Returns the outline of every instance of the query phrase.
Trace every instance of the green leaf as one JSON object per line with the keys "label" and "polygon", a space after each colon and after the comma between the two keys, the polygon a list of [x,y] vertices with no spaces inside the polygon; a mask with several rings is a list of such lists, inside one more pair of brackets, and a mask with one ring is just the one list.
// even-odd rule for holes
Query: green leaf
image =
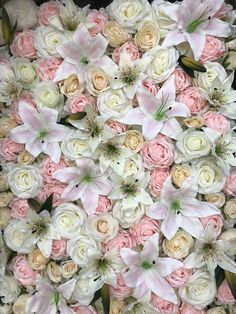
{"label": "green leaf", "polygon": [[41,204],[36,200],[32,198],[29,198],[27,201],[29,206],[31,209],[36,211],[37,212],[40,210],[41,206]]}
{"label": "green leaf", "polygon": [[42,205],[40,211],[46,210],[50,212],[52,210],[53,206],[53,192],[45,201]]}
{"label": "green leaf", "polygon": [[91,302],[91,304],[94,304],[101,296],[101,289],[99,290],[97,290],[94,295],[94,297]]}
{"label": "green leaf", "polygon": [[8,45],[11,45],[12,41],[13,41],[17,26],[17,21],[16,21],[11,31],[10,38],[9,37]]}
{"label": "green leaf", "polygon": [[102,305],[103,303],[104,314],[109,314],[110,308],[110,303],[109,286],[106,284],[105,283],[101,289]]}
{"label": "green leaf", "polygon": [[236,274],[233,273],[226,270],[224,270],[226,280],[231,291],[235,299],[236,299]]}
{"label": "green leaf", "polygon": [[11,35],[11,26],[9,17],[7,12],[5,8],[3,6],[2,11],[2,26],[3,36],[4,40],[8,43]]}
{"label": "green leaf", "polygon": [[78,112],[74,114],[70,115],[66,118],[66,121],[69,122],[69,120],[82,120],[87,114],[88,113],[81,111],[83,112]]}
{"label": "green leaf", "polygon": [[205,67],[199,62],[191,58],[184,55],[181,55],[179,58],[179,62],[180,66],[186,69],[186,68],[193,71],[204,72],[206,72],[207,71]]}
{"label": "green leaf", "polygon": [[215,270],[215,275],[217,288],[219,287],[225,278],[224,270],[220,267],[218,265],[217,268]]}

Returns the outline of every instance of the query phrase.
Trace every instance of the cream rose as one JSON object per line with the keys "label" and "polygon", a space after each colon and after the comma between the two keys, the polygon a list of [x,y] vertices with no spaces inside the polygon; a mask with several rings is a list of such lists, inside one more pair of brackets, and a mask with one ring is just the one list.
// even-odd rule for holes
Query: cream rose
{"label": "cream rose", "polygon": [[15,302],[15,301],[20,293],[20,287],[17,282],[15,278],[12,276],[5,275],[4,280],[1,280],[0,282],[1,300],[3,303],[10,303]]}
{"label": "cream rose", "polygon": [[34,270],[44,270],[46,268],[46,264],[49,262],[50,258],[45,257],[38,248],[36,248],[28,254],[28,261],[31,266],[33,269]]}
{"label": "cream rose", "polygon": [[31,166],[22,166],[20,167],[16,167],[9,171],[7,175],[8,181],[8,183],[10,187],[12,192],[17,196],[23,198],[31,198],[39,195],[41,189],[43,184],[43,180],[40,171],[37,167]]}
{"label": "cream rose", "polygon": [[88,70],[86,74],[86,79],[85,79],[87,84],[86,87],[87,89],[92,95],[97,97],[98,96],[108,89],[110,88],[111,80],[110,76],[104,71],[100,68],[95,66],[91,66]]}
{"label": "cream rose", "polygon": [[134,176],[138,174],[143,171],[144,171],[143,166],[142,160],[140,154],[139,156],[138,154],[131,157],[125,161],[125,165],[123,175],[123,177]]}
{"label": "cream rose", "polygon": [[7,177],[4,173],[0,173],[0,190],[1,192],[4,191],[8,190],[9,186],[7,181]]}
{"label": "cream rose", "polygon": [[50,81],[41,81],[34,89],[34,96],[38,106],[40,109],[46,107],[61,111],[61,110],[63,106],[63,96],[59,91],[57,84],[54,83]]}
{"label": "cream rose", "polygon": [[208,310],[207,309],[207,314],[227,314],[227,313],[224,308],[225,307],[218,306],[213,308],[212,308]]}
{"label": "cream rose", "polygon": [[62,94],[63,94],[67,97],[69,97],[75,95],[83,90],[83,87],[81,91],[81,83],[77,75],[73,74],[67,78],[59,83],[60,90]]}
{"label": "cream rose", "polygon": [[170,173],[172,181],[177,187],[181,187],[184,182],[192,175],[192,169],[189,165],[185,164],[181,164],[183,165],[174,165],[171,169]]}
{"label": "cream rose", "polygon": [[170,240],[164,239],[162,246],[164,251],[166,255],[173,258],[180,259],[185,258],[189,253],[194,244],[194,241],[191,235],[184,231],[180,230],[178,231],[177,231],[173,238]]}
{"label": "cream rose", "polygon": [[143,216],[145,212],[145,210],[144,206],[140,204],[139,206],[135,207],[127,208],[122,206],[121,202],[116,202],[113,208],[113,215],[118,221],[122,228],[128,228],[133,225],[137,223]]}
{"label": "cream rose", "polygon": [[150,21],[147,22],[146,21],[138,31],[135,36],[135,42],[138,47],[141,51],[145,51],[149,50],[155,46],[158,45],[161,36],[160,31],[157,27],[156,24]]}
{"label": "cream rose", "polygon": [[110,46],[114,48],[118,47],[125,43],[131,37],[129,33],[116,22],[115,21],[111,21],[107,23],[106,24],[104,28],[103,33],[103,34],[106,38],[107,39]]}
{"label": "cream rose", "polygon": [[11,118],[9,117],[1,117],[0,120],[0,138],[8,137],[6,136],[9,134],[10,130],[17,126],[16,122]]}
{"label": "cream rose", "polygon": [[197,72],[196,73],[196,82],[197,86],[207,91],[211,88],[212,84],[216,78],[221,82],[225,80],[227,77],[228,76],[226,71],[222,65],[220,63],[216,62],[205,62],[204,65],[206,67],[207,71],[203,73]]}
{"label": "cream rose", "polygon": [[2,229],[6,227],[11,217],[10,216],[10,209],[6,207],[2,207],[4,208],[0,208],[0,229]]}
{"label": "cream rose", "polygon": [[76,264],[71,260],[67,260],[67,261],[62,263],[60,267],[61,273],[64,279],[65,278],[67,279],[70,278],[77,272],[78,268]]}
{"label": "cream rose", "polygon": [[210,203],[214,205],[218,208],[220,208],[224,205],[225,201],[225,197],[224,193],[220,193],[220,192],[218,193],[213,193],[204,195],[205,200]]}
{"label": "cream rose", "polygon": [[123,301],[113,298],[111,300],[110,306],[110,310],[109,314],[123,314],[124,312],[125,305]]}
{"label": "cream rose", "polygon": [[52,261],[47,264],[47,273],[51,281],[55,283],[59,283],[62,279],[62,276],[61,271],[59,265],[58,265],[53,261]]}
{"label": "cream rose", "polygon": [[204,119],[202,117],[198,116],[192,116],[194,117],[187,118],[183,120],[183,123],[189,128],[201,128],[204,124]]}
{"label": "cream rose", "polygon": [[0,208],[3,207],[9,206],[8,205],[11,201],[13,198],[13,194],[10,192],[3,192],[1,193],[0,194]]}
{"label": "cream rose", "polygon": [[21,294],[17,299],[13,305],[12,308],[13,313],[16,314],[25,314],[26,310],[25,311],[26,306],[26,303],[28,299],[31,296],[28,294]]}
{"label": "cream rose", "polygon": [[236,198],[234,199],[230,199],[232,200],[227,201],[224,207],[224,212],[226,216],[227,217],[231,219],[236,219]]}
{"label": "cream rose", "polygon": [[225,241],[230,243],[231,244],[229,249],[227,250],[227,254],[231,256],[232,256],[236,255],[236,228],[232,228],[225,231],[219,236],[219,238]]}
{"label": "cream rose", "polygon": [[128,130],[126,133],[125,139],[124,141],[124,145],[131,150],[136,153],[140,151],[142,148],[144,141],[144,139],[141,133],[137,130]]}
{"label": "cream rose", "polygon": [[76,132],[72,132],[74,133],[68,136],[63,140],[61,145],[61,149],[64,155],[71,160],[75,160],[82,157],[89,157],[91,156],[91,152],[89,144],[87,140],[85,140],[81,139],[81,133]]}
{"label": "cream rose", "polygon": [[39,81],[39,79],[37,75],[36,70],[34,66],[28,59],[19,57],[13,59],[13,66],[15,74],[16,77],[19,83],[25,88],[30,88],[36,85]]}
{"label": "cream rose", "polygon": [[33,163],[35,159],[30,153],[26,151],[21,151],[23,152],[20,152],[17,158],[17,162],[23,165],[29,165]]}

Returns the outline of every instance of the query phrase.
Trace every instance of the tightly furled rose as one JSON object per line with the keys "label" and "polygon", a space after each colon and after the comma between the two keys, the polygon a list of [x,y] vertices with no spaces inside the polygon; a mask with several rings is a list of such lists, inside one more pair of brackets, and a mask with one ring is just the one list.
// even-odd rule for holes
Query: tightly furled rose
{"label": "tightly furled rose", "polygon": [[159,30],[154,22],[148,21],[141,26],[135,36],[135,42],[138,47],[141,51],[145,51],[149,50],[158,44],[160,40],[161,35]]}
{"label": "tightly furled rose", "polygon": [[120,61],[120,56],[124,53],[125,53],[130,56],[131,60],[135,61],[133,60],[139,59],[140,55],[140,53],[138,48],[133,41],[128,41],[121,46],[115,49],[112,55],[112,59],[117,63],[121,62]]}
{"label": "tightly furled rose", "polygon": [[168,176],[169,175],[169,171],[164,169],[157,169],[159,168],[152,170],[150,174],[149,185],[149,190],[152,195],[152,196],[157,197],[160,195],[163,184]]}
{"label": "tightly furled rose", "polygon": [[105,24],[103,31],[103,35],[105,36],[108,41],[110,46],[114,48],[118,47],[123,44],[131,37],[127,31],[123,28],[117,22],[113,21],[109,21],[109,22]]}
{"label": "tightly furled rose", "polygon": [[181,187],[184,182],[192,175],[192,168],[187,164],[183,164],[181,165],[174,165],[171,169],[170,173],[172,181],[177,187]]}
{"label": "tightly furled rose", "polygon": [[220,208],[224,205],[225,201],[225,195],[223,193],[219,192],[220,193],[205,194],[204,196],[206,201],[214,205],[219,208]]}
{"label": "tightly furled rose", "polygon": [[45,257],[38,248],[36,248],[28,254],[28,261],[32,268],[32,269],[37,271],[44,270],[46,268],[46,264],[49,262],[50,258]]}
{"label": "tightly furled rose", "polygon": [[14,56],[23,57],[27,58],[32,59],[36,58],[37,54],[36,55],[36,50],[34,46],[34,31],[30,30],[25,30],[21,32],[16,34],[11,45],[11,51]]}
{"label": "tightly furled rose", "polygon": [[224,212],[226,216],[227,217],[231,219],[236,219],[236,199],[232,199],[228,201],[225,204],[224,208]]}
{"label": "tightly furled rose", "polygon": [[128,130],[126,133],[125,139],[124,141],[124,145],[130,149],[134,152],[136,153],[140,151],[142,148],[144,140],[142,134],[137,130]]}
{"label": "tightly furled rose", "polygon": [[34,272],[34,271],[24,255],[18,255],[12,260],[12,264],[11,268],[15,278],[24,286],[29,286],[35,283],[36,276],[36,272]]}
{"label": "tightly furled rose", "polygon": [[182,91],[178,94],[177,100],[182,103],[186,104],[192,114],[197,114],[201,113],[208,108],[205,100],[202,97],[199,91],[196,87],[188,87]]}
{"label": "tightly furled rose", "polygon": [[178,230],[180,231],[177,231],[173,238],[170,240],[164,239],[163,244],[162,242],[163,249],[166,255],[173,258],[178,259],[182,259],[188,256],[191,248],[193,247],[194,243],[192,236],[186,232],[182,230]]}
{"label": "tightly furled rose", "polygon": [[56,1],[52,0],[49,1],[44,3],[40,5],[40,6],[37,13],[38,17],[38,21],[40,25],[46,26],[49,25],[50,21],[49,23],[51,17],[58,14],[58,5]]}

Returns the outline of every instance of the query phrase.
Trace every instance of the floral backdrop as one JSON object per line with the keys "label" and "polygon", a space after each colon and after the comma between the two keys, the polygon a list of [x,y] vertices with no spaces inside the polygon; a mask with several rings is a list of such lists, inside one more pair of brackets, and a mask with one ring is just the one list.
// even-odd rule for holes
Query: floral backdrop
{"label": "floral backdrop", "polygon": [[114,0],[108,7],[97,10],[86,7],[80,8],[71,0],[49,1],[38,6],[31,0],[9,0],[3,8],[0,24],[0,157],[1,163],[0,184],[0,313],[29,314],[109,314],[127,313],[136,314],[234,314],[236,294],[236,228],[236,139],[235,135],[236,93],[231,87],[234,77],[236,45],[234,24],[236,11],[222,0],[185,0],[173,3],[162,0],[154,0],[151,4],[146,0]]}

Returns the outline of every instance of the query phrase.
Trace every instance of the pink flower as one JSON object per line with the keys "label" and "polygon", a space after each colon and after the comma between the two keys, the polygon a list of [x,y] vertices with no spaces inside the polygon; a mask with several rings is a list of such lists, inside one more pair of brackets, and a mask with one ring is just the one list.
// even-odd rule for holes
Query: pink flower
{"label": "pink flower", "polygon": [[52,57],[50,58],[42,58],[39,60],[36,68],[37,74],[41,80],[52,81],[54,78],[58,69],[62,62],[62,59],[61,59],[57,57]]}
{"label": "pink flower", "polygon": [[206,311],[205,310],[201,310],[197,309],[193,306],[189,304],[182,304],[179,310],[178,314],[206,314]]}
{"label": "pink flower", "polygon": [[189,87],[187,88],[181,92],[179,94],[177,98],[178,101],[184,103],[189,109],[192,114],[197,114],[203,112],[207,107],[206,102],[202,97],[199,91],[196,87]]}
{"label": "pink flower", "polygon": [[88,306],[77,304],[73,305],[72,304],[71,309],[77,314],[97,314],[97,310],[96,312],[95,309],[90,305]]}
{"label": "pink flower", "polygon": [[13,110],[11,113],[12,117],[17,124],[22,124],[22,120],[19,114],[19,103],[22,101],[26,102],[28,105],[32,106],[32,107],[37,109],[37,105],[34,99],[32,94],[26,91],[23,91],[21,95],[20,94],[20,98],[15,100],[12,104]]}
{"label": "pink flower", "polygon": [[88,94],[77,94],[77,95],[69,97],[68,98],[66,102],[65,110],[69,112],[70,113],[75,113],[83,111],[86,105],[90,105],[94,112],[95,110],[96,112],[96,103],[94,97]]}
{"label": "pink flower", "polygon": [[95,214],[100,214],[105,213],[109,211],[111,211],[112,207],[112,202],[111,204],[110,198],[109,200],[106,196],[100,195],[99,194],[98,204],[96,209]]}
{"label": "pink flower", "polygon": [[133,61],[139,58],[140,56],[139,50],[138,48],[133,41],[130,41],[123,44],[123,45],[115,49],[112,55],[112,59],[117,63],[121,62],[120,61],[120,58],[121,54],[126,53],[130,56],[131,60]]}
{"label": "pink flower", "polygon": [[111,240],[106,243],[104,247],[106,252],[111,250],[114,248],[118,249],[118,253],[120,250],[120,249],[124,247],[129,248],[133,248],[135,244],[135,242],[132,238],[131,234],[128,231],[124,230],[120,230],[116,236]]}
{"label": "pink flower", "polygon": [[209,225],[213,225],[212,226],[214,230],[218,237],[221,233],[221,231],[223,224],[224,220],[222,215],[212,215],[207,217],[201,218],[201,222],[204,228]]}
{"label": "pink flower", "polygon": [[160,88],[157,82],[153,79],[145,79],[142,83],[142,84],[149,92],[150,93],[154,95],[155,96],[158,92]]}
{"label": "pink flower", "polygon": [[32,30],[22,30],[24,31],[15,34],[13,41],[10,48],[13,55],[15,56],[29,58],[29,59],[36,58],[37,56],[36,50],[34,46],[34,31]]}
{"label": "pink flower", "polygon": [[51,1],[53,0],[46,2],[41,5],[38,10],[38,20],[40,25],[47,26],[49,23],[49,18],[55,15],[57,15],[59,14],[58,5],[56,1]]}
{"label": "pink flower", "polygon": [[124,124],[118,121],[112,120],[108,120],[107,122],[106,120],[106,125],[110,128],[111,128],[114,133],[117,134],[123,133],[127,131],[127,126]]}
{"label": "pink flower", "polygon": [[66,252],[67,242],[65,239],[60,239],[62,240],[52,240],[52,247],[51,254],[51,258],[55,260],[59,260],[66,256]]}
{"label": "pink flower", "polygon": [[149,180],[149,190],[151,194],[155,197],[157,197],[159,196],[164,182],[168,176],[169,175],[169,171],[164,169],[155,169],[152,171],[151,172]]}
{"label": "pink flower", "polygon": [[219,301],[224,304],[234,304],[236,300],[235,300],[233,295],[230,289],[226,280],[225,278],[224,280],[221,284],[218,289],[217,294],[216,296]]}
{"label": "pink flower", "polygon": [[127,297],[131,294],[132,290],[130,287],[127,287],[121,274],[117,274],[117,287],[110,286],[110,292],[112,296],[120,300],[122,300]]}
{"label": "pink flower", "polygon": [[24,145],[16,143],[10,139],[7,138],[5,139],[0,140],[0,160],[5,161],[15,161],[17,157],[17,154],[23,150],[24,146]]}
{"label": "pink flower", "polygon": [[56,181],[57,180],[52,177],[54,173],[54,172],[60,169],[64,168],[69,165],[68,164],[64,159],[59,159],[61,160],[57,163],[53,162],[50,157],[48,157],[43,160],[42,168],[41,169],[43,178],[45,182],[50,183],[55,183]]}
{"label": "pink flower", "polygon": [[212,61],[223,56],[225,52],[225,46],[223,42],[219,39],[213,36],[209,36],[209,34],[206,38],[205,46],[200,59],[200,62],[204,63],[207,61]]}
{"label": "pink flower", "polygon": [[172,165],[174,158],[174,147],[171,139],[167,137],[162,135],[158,135],[157,137],[150,141],[144,143],[143,148],[142,146],[141,154],[143,158],[144,164],[145,167],[149,169],[154,169],[155,167],[162,168],[167,168]]}
{"label": "pink flower", "polygon": [[61,183],[56,182],[58,183],[52,182],[54,183],[49,183],[44,185],[40,195],[38,197],[41,203],[43,203],[53,192],[53,207],[55,207],[63,203],[64,201],[62,198],[62,194],[64,191],[66,187],[66,185]]}
{"label": "pink flower", "polygon": [[28,209],[29,208],[28,203],[26,199],[15,198],[10,204],[11,210],[11,214],[10,212],[11,217],[12,217],[16,219],[23,219],[27,217]]}
{"label": "pink flower", "polygon": [[228,4],[225,2],[223,2],[221,6],[217,11],[214,16],[215,18],[222,19],[226,18],[228,13],[232,10],[232,6]]}
{"label": "pink flower", "polygon": [[162,298],[161,298],[155,294],[152,294],[151,300],[151,304],[156,308],[157,308],[158,311],[163,314],[174,314],[178,312],[178,305],[172,303],[167,301]]}
{"label": "pink flower", "polygon": [[184,286],[184,285],[189,279],[192,273],[192,269],[180,268],[178,269],[166,277],[166,278],[172,287],[176,288],[180,288],[180,287]]}
{"label": "pink flower", "polygon": [[103,30],[104,26],[107,22],[108,21],[108,17],[106,11],[103,9],[99,10],[93,10],[87,15],[86,20],[86,24],[88,28],[89,32],[92,36],[95,36]]}
{"label": "pink flower", "polygon": [[158,221],[151,219],[148,217],[143,217],[140,222],[131,227],[129,231],[133,239],[137,244],[141,244],[144,245],[147,240],[153,235],[160,232],[160,225]]}
{"label": "pink flower", "polygon": [[226,183],[224,189],[224,193],[227,193],[225,194],[236,196],[236,167],[234,167],[230,174],[226,179]]}
{"label": "pink flower", "polygon": [[13,273],[15,278],[19,281],[21,285],[26,286],[34,285],[36,277],[36,273],[32,268],[28,262],[25,255],[18,255],[12,260],[12,264],[11,269]]}
{"label": "pink flower", "polygon": [[175,83],[176,93],[180,93],[181,92],[192,85],[192,79],[187,75],[185,71],[180,68],[177,68],[173,73],[175,77]]}
{"label": "pink flower", "polygon": [[227,118],[220,114],[216,112],[212,111],[207,111],[203,116],[203,117],[205,121],[205,125],[210,128],[222,134],[223,134],[230,130],[230,122]]}

